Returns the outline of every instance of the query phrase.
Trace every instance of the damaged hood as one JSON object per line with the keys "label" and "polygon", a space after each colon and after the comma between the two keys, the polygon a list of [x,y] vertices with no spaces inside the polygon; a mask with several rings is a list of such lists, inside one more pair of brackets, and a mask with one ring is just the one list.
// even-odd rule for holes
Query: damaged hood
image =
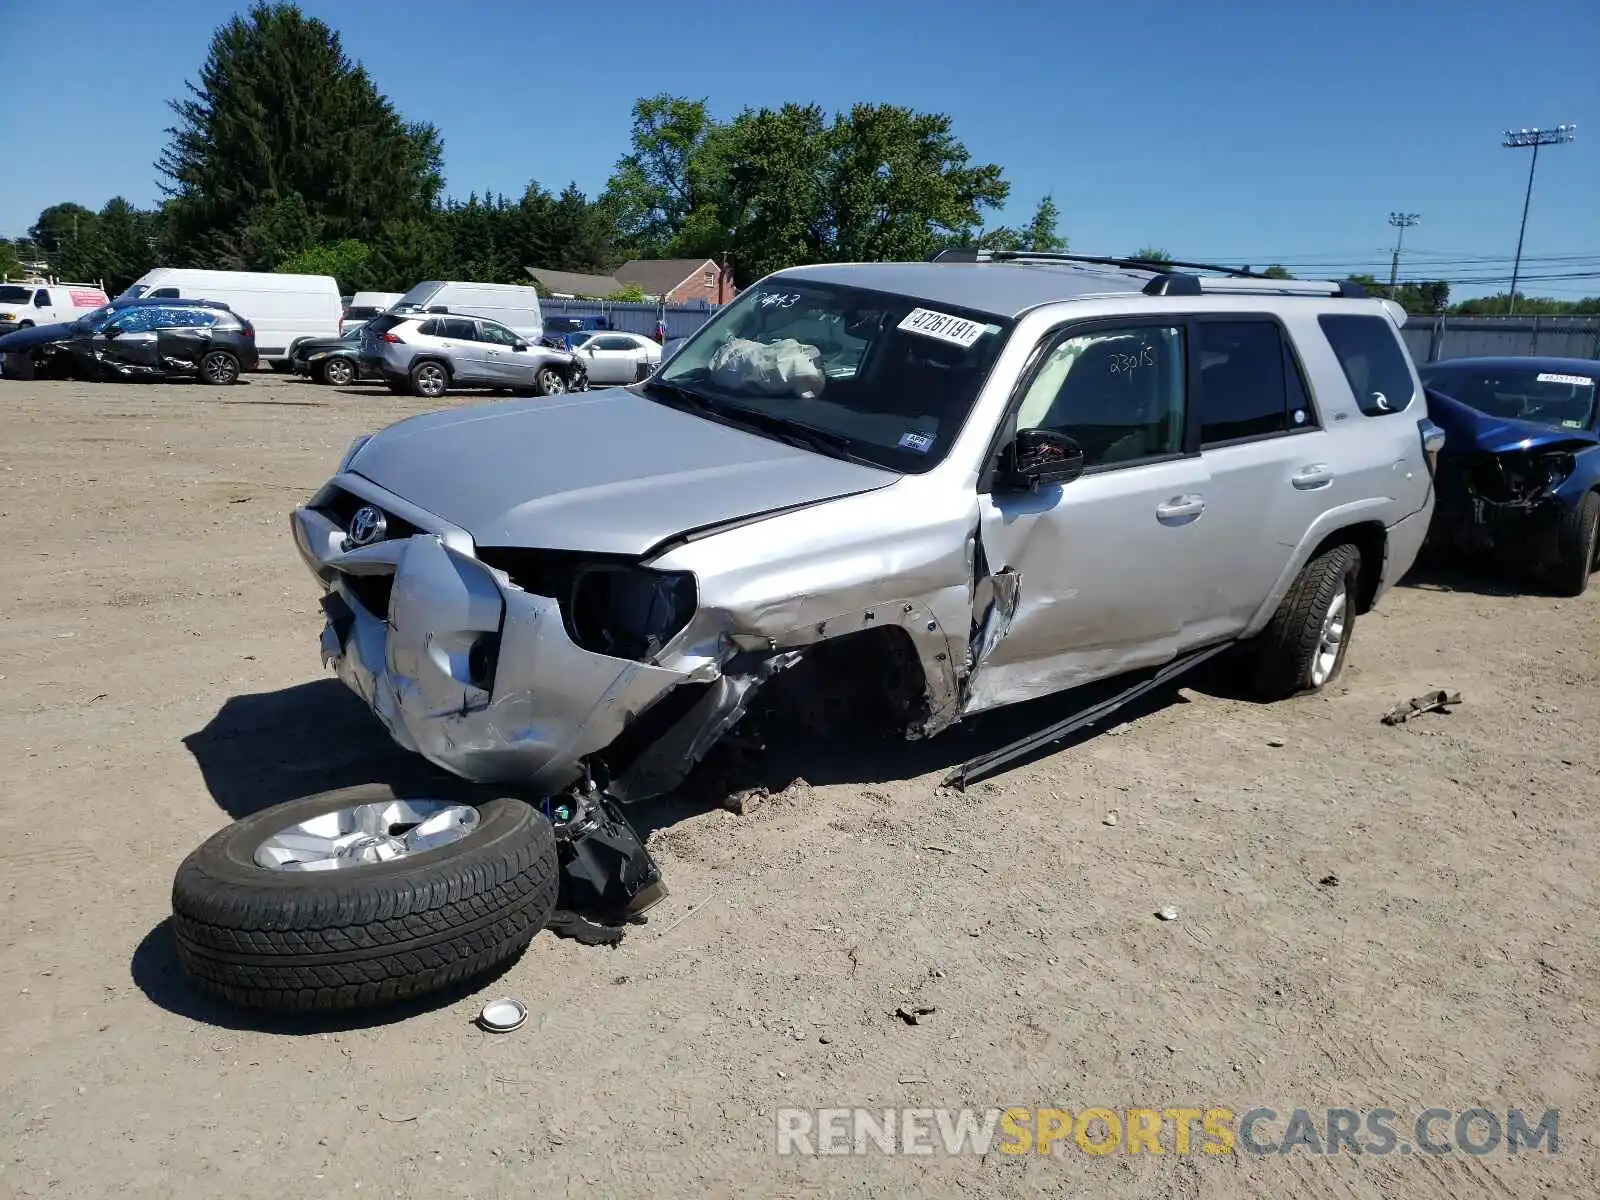
{"label": "damaged hood", "polygon": [[20,352],[50,342],[71,337],[74,331],[71,323],[56,323],[17,330],[0,337],[0,354]]}
{"label": "damaged hood", "polygon": [[401,422],[372,437],[346,468],[468,532],[479,546],[507,546],[636,555],[675,535],[757,515],[877,489],[898,480],[897,473],[834,458],[714,422],[618,388],[549,398],[512,401],[428,414]]}
{"label": "damaged hood", "polygon": [[1600,436],[1588,431],[1485,414],[1437,390],[1429,389],[1426,393],[1429,418],[1446,431],[1445,455],[1476,453],[1504,454],[1529,450],[1592,446],[1600,443]]}

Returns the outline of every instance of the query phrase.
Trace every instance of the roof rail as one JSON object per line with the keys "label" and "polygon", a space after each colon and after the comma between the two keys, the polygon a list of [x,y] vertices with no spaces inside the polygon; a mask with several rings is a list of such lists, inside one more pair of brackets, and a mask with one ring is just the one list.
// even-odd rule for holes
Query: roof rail
{"label": "roof rail", "polygon": [[[945,250],[934,255],[930,262],[1033,262],[1095,265],[1150,272],[1153,276],[1142,290],[1148,295],[1198,295],[1208,292],[1296,295],[1331,295],[1346,298],[1365,298],[1369,292],[1355,280],[1330,281],[1285,279],[1264,275],[1242,268],[1194,262],[1080,255],[1061,252],[962,249]],[[1205,278],[1189,273],[1195,271],[1217,272],[1220,278]]]}

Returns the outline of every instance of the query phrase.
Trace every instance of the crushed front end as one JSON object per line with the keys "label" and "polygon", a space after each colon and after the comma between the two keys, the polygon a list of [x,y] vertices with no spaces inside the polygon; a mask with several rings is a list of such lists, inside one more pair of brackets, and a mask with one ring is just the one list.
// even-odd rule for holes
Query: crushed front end
{"label": "crushed front end", "polygon": [[1563,488],[1574,472],[1575,456],[1571,450],[1538,448],[1497,453],[1480,451],[1442,457],[1437,476],[1437,499],[1430,537],[1436,546],[1467,554],[1511,555],[1520,563],[1536,569],[1550,563],[1557,554],[1557,534],[1562,510],[1569,501]]}

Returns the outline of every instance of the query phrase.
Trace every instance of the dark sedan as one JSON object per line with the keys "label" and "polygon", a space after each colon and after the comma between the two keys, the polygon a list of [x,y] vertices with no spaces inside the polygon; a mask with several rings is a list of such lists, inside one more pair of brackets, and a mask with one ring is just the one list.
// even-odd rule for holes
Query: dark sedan
{"label": "dark sedan", "polygon": [[361,380],[375,380],[381,378],[362,367],[359,355],[360,343],[360,331],[364,323],[349,325],[342,336],[331,338],[307,338],[298,340],[291,346],[289,358],[292,370],[323,384],[342,386]]}
{"label": "dark sedan", "polygon": [[1437,476],[1438,495],[1430,538],[1436,547],[1465,553],[1488,552],[1514,568],[1544,576],[1562,595],[1581,595],[1600,555],[1600,360],[1528,357],[1524,358],[1463,358],[1427,364],[1419,372],[1427,390],[1429,417],[1447,432]]}
{"label": "dark sedan", "polygon": [[34,327],[0,337],[0,371],[6,378],[159,379],[194,377],[215,385],[232,385],[243,371],[257,366],[255,332],[250,323],[223,304],[206,300],[132,299],[112,302],[70,323]]}

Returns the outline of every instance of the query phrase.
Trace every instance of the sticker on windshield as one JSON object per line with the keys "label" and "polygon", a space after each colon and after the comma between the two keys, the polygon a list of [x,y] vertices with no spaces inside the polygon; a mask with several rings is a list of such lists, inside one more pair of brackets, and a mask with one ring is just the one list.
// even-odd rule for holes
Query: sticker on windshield
{"label": "sticker on windshield", "polygon": [[898,441],[898,446],[924,455],[932,448],[935,439],[933,435],[914,431],[909,431],[902,434]]}
{"label": "sticker on windshield", "polygon": [[1570,419],[1565,419],[1561,421],[1561,426],[1566,428],[1581,429],[1584,427],[1584,422],[1580,420]]}
{"label": "sticker on windshield", "polygon": [[1594,386],[1594,381],[1586,376],[1554,373],[1538,373],[1536,382],[1566,384],[1576,386]]}
{"label": "sticker on windshield", "polygon": [[898,329],[934,338],[968,349],[989,330],[989,326],[949,314],[915,307],[899,324]]}

